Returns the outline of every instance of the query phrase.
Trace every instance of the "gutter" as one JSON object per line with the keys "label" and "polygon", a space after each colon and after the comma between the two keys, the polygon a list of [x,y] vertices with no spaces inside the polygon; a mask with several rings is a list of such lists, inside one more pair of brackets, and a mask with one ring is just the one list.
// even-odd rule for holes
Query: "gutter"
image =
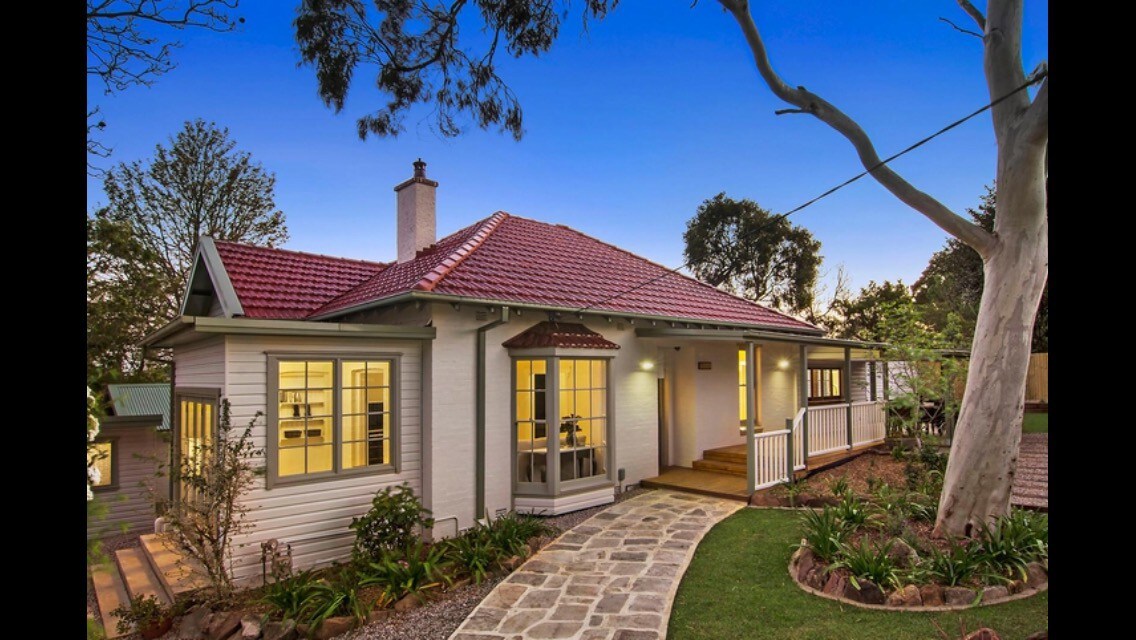
{"label": "gutter", "polygon": [[[470,297],[430,292],[413,291],[395,295],[327,313],[311,316],[307,320],[321,321],[373,308],[387,306],[412,301],[442,302],[452,304],[481,305],[495,307],[505,305],[515,309],[528,309],[540,311],[552,311],[574,315],[579,314],[580,308],[498,299]],[[676,323],[680,325],[694,325],[710,327],[724,327],[743,330],[754,330],[823,336],[825,332],[819,328],[814,330],[798,327],[794,328],[748,324],[735,322],[659,315],[595,308],[589,308],[584,314],[612,319],[628,319],[653,323]]]}
{"label": "gutter", "polygon": [[474,520],[478,520],[484,515],[486,499],[485,492],[486,447],[486,344],[488,331],[509,322],[510,310],[508,306],[502,306],[499,319],[477,328],[476,363],[476,420],[475,465],[475,509]]}
{"label": "gutter", "polygon": [[417,340],[433,340],[437,334],[434,327],[421,327],[356,323],[336,323],[289,320],[278,320],[192,316],[180,316],[143,339],[141,345],[149,347],[169,347],[168,341],[183,331],[192,330],[200,334],[237,335],[243,334],[256,335],[342,337],[351,338],[383,338]]}

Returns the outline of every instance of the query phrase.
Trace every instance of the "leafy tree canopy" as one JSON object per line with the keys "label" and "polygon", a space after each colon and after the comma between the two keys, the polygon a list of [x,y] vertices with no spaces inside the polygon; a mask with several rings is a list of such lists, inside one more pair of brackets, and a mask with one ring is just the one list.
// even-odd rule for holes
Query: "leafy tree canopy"
{"label": "leafy tree canopy", "polygon": [[148,370],[138,345],[142,337],[176,317],[191,262],[200,236],[271,246],[286,242],[288,234],[283,213],[276,208],[274,200],[275,176],[252,159],[249,153],[238,150],[228,131],[199,119],[189,123],[166,145],[157,145],[153,159],[120,164],[107,173],[103,183],[109,202],[87,221],[88,380],[98,385],[113,380],[144,380],[165,375],[163,371]]}
{"label": "leafy tree canopy", "polygon": [[[958,239],[950,238],[942,249],[934,254],[918,280],[914,283],[912,290],[926,323],[942,332],[953,322],[958,323],[958,331],[966,338],[963,344],[968,345],[973,335],[984,286],[983,261],[975,250]],[[1032,352],[1048,352],[1048,283],[1047,281],[1035,319],[1032,341]],[[996,190],[988,185],[977,208],[968,209],[968,213],[975,223],[987,231],[993,231],[996,206]]]}
{"label": "leafy tree canopy", "polygon": [[[496,71],[498,52],[517,58],[527,55],[537,56],[548,51],[559,34],[560,23],[568,14],[569,2],[552,0],[448,0],[442,3],[428,0],[303,0],[294,24],[303,62],[315,67],[321,99],[338,113],[343,107],[357,71],[377,69],[373,85],[389,100],[382,108],[357,120],[359,137],[366,139],[367,135],[392,136],[401,132],[404,113],[416,104],[431,105],[435,129],[445,137],[462,133],[461,119],[470,119],[482,129],[496,127],[520,139],[524,132],[522,110],[518,100]],[[619,0],[583,0],[583,20],[603,19]],[[464,40],[459,18],[474,35]]]}
{"label": "leafy tree canopy", "polygon": [[811,307],[821,258],[819,254],[820,244],[807,229],[793,225],[784,218],[775,217],[752,200],[733,200],[722,192],[701,204],[684,233],[686,263],[697,277],[711,284],[753,300],[768,303],[775,307],[795,312],[801,312]]}
{"label": "leafy tree canopy", "polygon": [[837,337],[874,341],[885,341],[889,336],[889,331],[886,326],[890,311],[896,309],[908,310],[913,308],[914,300],[908,288],[901,280],[894,283],[886,280],[878,285],[874,280],[861,289],[856,297],[835,301],[841,321],[837,323],[836,330]]}

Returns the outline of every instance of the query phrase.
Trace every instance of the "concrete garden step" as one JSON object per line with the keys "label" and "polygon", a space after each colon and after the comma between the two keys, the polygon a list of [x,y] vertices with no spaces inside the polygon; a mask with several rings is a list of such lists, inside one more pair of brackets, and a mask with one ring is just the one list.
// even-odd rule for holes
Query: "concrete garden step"
{"label": "concrete garden step", "polygon": [[101,622],[108,639],[116,638],[121,636],[117,629],[118,616],[111,615],[111,611],[126,603],[128,599],[126,588],[114,563],[109,562],[96,565],[91,568],[92,579],[101,616]]}
{"label": "concrete garden step", "polygon": [[144,551],[139,548],[118,549],[115,553],[118,566],[126,585],[127,592],[131,597],[144,596],[154,596],[164,604],[171,604],[171,599],[152,568]]}
{"label": "concrete garden step", "polygon": [[163,538],[164,534],[148,534],[140,537],[142,548],[159,581],[167,593],[176,598],[183,594],[204,588],[208,583],[205,577],[205,571],[196,563],[181,557]]}

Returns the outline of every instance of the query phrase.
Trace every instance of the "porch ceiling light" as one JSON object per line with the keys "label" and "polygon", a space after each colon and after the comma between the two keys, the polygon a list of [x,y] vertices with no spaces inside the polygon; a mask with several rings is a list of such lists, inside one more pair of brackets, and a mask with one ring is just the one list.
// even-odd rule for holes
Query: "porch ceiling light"
{"label": "porch ceiling light", "polygon": [[645,359],[639,362],[640,370],[646,371],[650,371],[654,370],[656,365],[654,361],[650,359]]}
{"label": "porch ceiling light", "polygon": [[778,360],[777,365],[778,369],[785,370],[789,368],[790,364],[788,359],[783,358]]}

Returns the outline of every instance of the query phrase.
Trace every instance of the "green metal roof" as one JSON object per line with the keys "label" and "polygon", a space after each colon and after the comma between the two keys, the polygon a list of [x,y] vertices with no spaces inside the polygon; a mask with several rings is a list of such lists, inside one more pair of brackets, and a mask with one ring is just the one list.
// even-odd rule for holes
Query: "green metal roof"
{"label": "green metal roof", "polygon": [[108,390],[115,415],[124,417],[131,416],[161,416],[162,420],[158,430],[170,430],[170,385],[166,383],[136,383],[134,384],[107,384]]}

